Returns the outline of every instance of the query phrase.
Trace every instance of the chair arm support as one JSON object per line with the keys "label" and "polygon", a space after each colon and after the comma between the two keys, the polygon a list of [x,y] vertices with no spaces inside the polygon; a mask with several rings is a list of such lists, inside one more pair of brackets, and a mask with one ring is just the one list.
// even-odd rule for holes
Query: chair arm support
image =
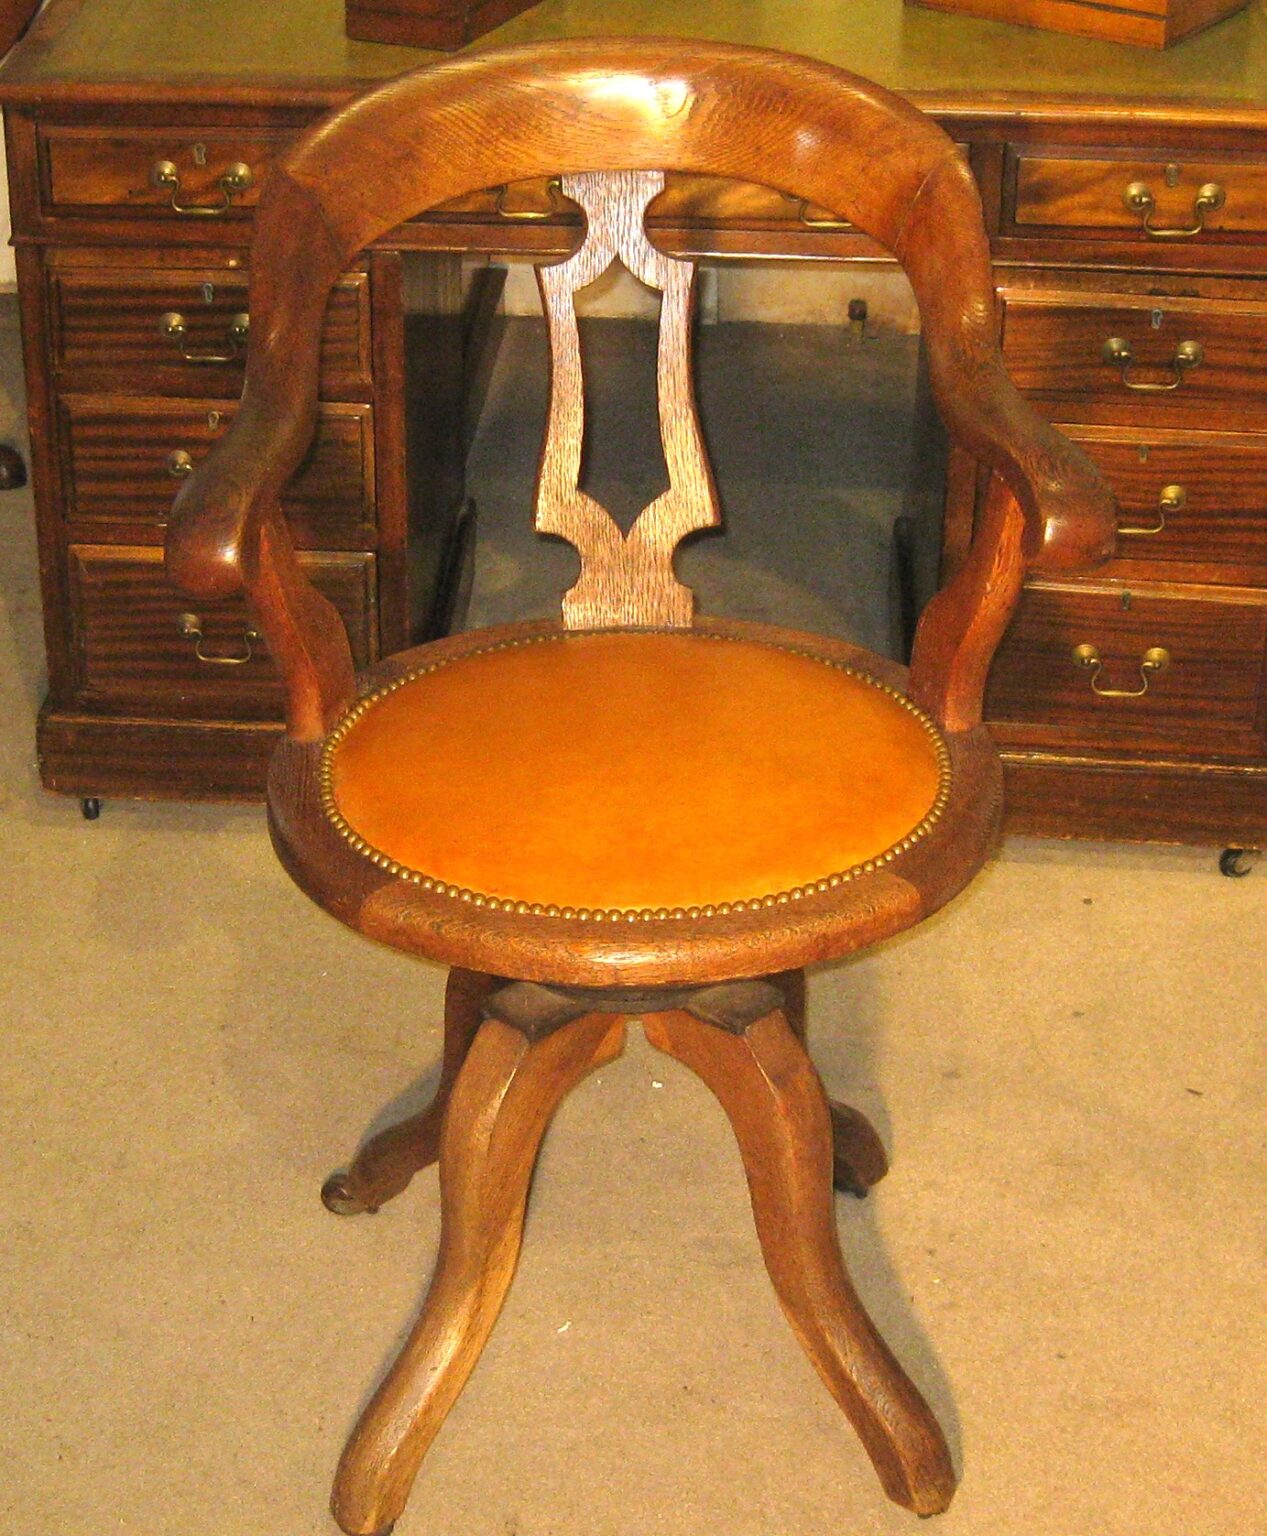
{"label": "chair arm support", "polygon": [[981,724],[987,672],[1019,599],[1026,571],[1066,575],[1094,569],[1112,555],[1116,543],[1117,505],[1109,489],[1086,455],[1034,413],[1003,374],[1000,362],[998,387],[958,401],[945,412],[951,432],[994,471],[964,565],[929,603],[919,623],[911,663],[911,695],[948,730],[969,730]]}
{"label": "chair arm support", "polygon": [[[914,199],[894,249],[914,288],[921,310],[930,384],[950,436],[1002,477],[1013,493],[1025,520],[1023,552],[1031,568],[1048,573],[1068,573],[1092,567],[1112,555],[1116,534],[1116,505],[1107,487],[1086,456],[1045,421],[1019,393],[1007,374],[1001,353],[994,278],[977,189],[969,167],[957,149],[948,142],[945,156],[929,173]],[[958,238],[948,238],[947,225]]]}
{"label": "chair arm support", "polygon": [[336,609],[315,589],[299,565],[280,505],[280,494],[310,446],[316,423],[322,322],[330,287],[348,257],[317,214],[312,193],[278,166],[269,177],[255,215],[249,309],[252,317],[245,390],[231,429],[188,480],[176,500],[167,536],[167,570],[176,584],[193,595],[209,600],[244,593],[285,684],[287,733],[296,740],[320,740],[355,693],[354,674],[346,628]]}
{"label": "chair arm support", "polygon": [[[1018,601],[1025,573],[1069,574],[1094,568],[1114,553],[1118,510],[1111,492],[1088,457],[1035,412],[1008,377],[1001,354],[993,276],[975,184],[963,157],[950,145],[945,156],[924,180],[895,247],[920,301],[930,383],[944,423],[952,439],[993,472],[967,559],[949,584],[929,603],[918,628],[911,664],[911,695],[949,730],[971,730],[981,723],[984,688],[990,662]],[[948,221],[962,232],[954,260],[946,261]]]}
{"label": "chair arm support", "polygon": [[298,407],[285,419],[255,405],[249,386],[231,430],[185,484],[175,502],[166,539],[166,569],[176,585],[194,597],[217,600],[243,593],[284,681],[288,735],[298,740],[317,740],[323,737],[354,694],[354,673],[346,630],[338,611],[314,587],[299,565],[279,502],[280,492],[311,441],[316,416],[315,403]]}

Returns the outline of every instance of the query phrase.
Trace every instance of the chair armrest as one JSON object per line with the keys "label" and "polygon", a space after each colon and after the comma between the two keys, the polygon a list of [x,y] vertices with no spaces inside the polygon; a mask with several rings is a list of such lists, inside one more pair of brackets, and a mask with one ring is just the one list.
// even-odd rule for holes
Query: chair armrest
{"label": "chair armrest", "polygon": [[1022,549],[1027,568],[1045,574],[1071,574],[1096,568],[1112,556],[1116,547],[1118,508],[1111,489],[1082,450],[1043,419],[1015,389],[995,350],[989,375],[978,378],[973,391],[951,390],[942,394],[942,410],[952,436],[1006,482],[1024,518]]}
{"label": "chair armrest", "polygon": [[[921,617],[911,661],[911,695],[949,731],[971,730],[980,724],[988,667],[1019,599],[1025,573],[1069,574],[1093,568],[1111,556],[1116,545],[1117,507],[1111,492],[1090,460],[1037,413],[1008,378],[999,346],[994,281],[977,192],[969,169],[953,145],[921,185],[895,248],[920,301],[930,385],[949,435],[993,473],[966,560],[949,585],[936,594]],[[947,240],[947,225],[958,231],[958,240]]]}
{"label": "chair armrest", "polygon": [[191,595],[208,600],[244,594],[285,686],[287,733],[297,740],[320,740],[352,698],[355,683],[347,632],[338,611],[315,589],[299,565],[279,501],[280,492],[306,450],[316,422],[315,404],[305,402],[283,417],[252,402],[249,388],[229,432],[181,489],[173,508],[166,540],[166,569],[176,585]]}
{"label": "chair armrest", "polygon": [[949,583],[931,598],[918,624],[911,660],[910,697],[949,731],[970,731],[982,723],[984,692],[991,661],[1015,610],[1027,570],[1068,575],[1096,568],[1112,553],[1116,535],[1116,503],[1093,465],[1073,444],[1035,417],[1033,436],[1018,441],[1042,452],[1041,458],[1000,455],[977,520],[967,558]]}
{"label": "chair armrest", "polygon": [[1117,505],[1110,490],[1086,454],[1032,411],[1007,378],[996,350],[995,378],[955,397],[942,409],[952,434],[994,471],[966,559],[949,584],[932,598],[920,620],[911,659],[911,696],[948,730],[970,730],[981,724],[988,669],[1018,602],[1026,572],[1067,575],[1094,569],[1111,556],[1116,545]]}
{"label": "chair armrest", "polygon": [[345,256],[321,223],[311,218],[312,195],[279,167],[271,174],[255,216],[250,293],[251,328],[243,399],[229,431],[188,480],[175,501],[166,541],[167,570],[176,584],[194,596],[213,599],[244,593],[285,684],[287,732],[297,740],[320,740],[353,696],[355,683],[347,632],[338,611],[315,589],[299,565],[280,504],[280,494],[309,447],[316,424],[321,329],[327,297]]}

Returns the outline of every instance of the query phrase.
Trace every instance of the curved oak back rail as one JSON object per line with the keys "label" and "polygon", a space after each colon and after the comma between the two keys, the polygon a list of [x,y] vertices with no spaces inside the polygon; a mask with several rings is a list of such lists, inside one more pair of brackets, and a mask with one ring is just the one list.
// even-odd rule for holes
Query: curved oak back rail
{"label": "curved oak back rail", "polygon": [[[961,888],[985,860],[1000,812],[1000,764],[980,720],[985,674],[1029,567],[1069,572],[1111,552],[1116,508],[1089,461],[1022,401],[1002,368],[987,247],[975,184],[952,141],[900,98],[829,66],[764,51],[678,41],[588,42],[497,51],[410,74],[341,109],[307,133],[267,183],[259,205],[251,267],[251,332],[243,403],[226,437],[184,486],[168,532],[168,570],[190,594],[211,598],[245,591],[287,688],[287,730],[269,775],[269,825],[282,862],[312,898],[362,933],[450,966],[442,1085],[429,1111],[370,1140],[323,1192],[333,1211],[374,1210],[439,1156],[444,1226],[435,1278],[419,1321],[348,1443],[335,1485],[334,1515],[352,1536],[384,1532],[401,1511],[426,1449],[473,1367],[512,1277],[536,1149],[554,1106],[584,1074],[619,1051],[625,1018],[640,1016],[653,1044],[697,1071],[727,1109],[744,1157],[764,1259],[793,1329],[860,1437],[890,1498],[924,1515],[946,1508],[955,1482],[940,1427],[863,1312],[844,1270],[834,1232],[832,1185],[862,1194],[887,1168],[876,1134],[858,1113],[827,1100],[804,1048],[804,966],[854,951],[921,919]],[[993,472],[967,560],[921,618],[910,672],[849,645],[777,628],[698,618],[671,565],[681,538],[720,519],[694,407],[689,344],[695,268],[654,248],[643,218],[669,170],[762,183],[849,221],[884,245],[906,269],[919,302],[932,388],[950,434]],[[558,623],[514,625],[416,647],[355,677],[342,621],[300,570],[278,499],[314,435],[321,323],[332,284],[361,249],[417,213],[482,188],[550,177],[586,216],[583,241],[568,259],[538,269],[553,352],[550,410],[536,493],[536,526],[576,545],[581,569]],[[585,402],[573,295],[618,260],[663,295],[657,383],[668,487],[624,532],[578,485]]]}
{"label": "curved oak back rail", "polygon": [[[1046,571],[1071,570],[1108,556],[1114,534],[1110,497],[1086,459],[1024,403],[1006,376],[997,344],[994,292],[977,190],[963,160],[944,132],[892,94],[823,64],[724,45],[584,42],[485,54],[407,76],[365,96],[309,132],[272,177],[259,206],[254,237],[250,302],[252,329],[243,406],[226,441],[189,481],[179,498],[168,544],[169,569],[190,594],[211,597],[247,589],[287,683],[290,734],[305,740],[322,735],[351,695],[351,669],[333,617],[298,576],[278,509],[278,493],[303,456],[315,428],[320,322],[333,281],[361,249],[414,214],[490,185],[568,172],[679,170],[759,182],[829,210],[875,238],[903,264],[919,303],[934,395],[951,434],[999,474],[1024,517],[1023,554]],[[1020,588],[1013,559],[1006,577],[973,571],[973,599],[991,608],[991,622],[967,635],[961,602],[940,605],[917,655],[918,692],[952,729],[980,719],[981,649],[996,641]],[[1005,507],[982,533],[1004,543],[1014,515]]]}

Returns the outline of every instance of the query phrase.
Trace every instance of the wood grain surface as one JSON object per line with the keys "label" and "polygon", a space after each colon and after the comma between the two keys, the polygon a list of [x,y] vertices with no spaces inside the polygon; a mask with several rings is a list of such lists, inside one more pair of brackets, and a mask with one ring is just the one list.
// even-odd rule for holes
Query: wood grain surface
{"label": "wood grain surface", "polygon": [[[586,219],[585,240],[567,262],[537,267],[550,340],[551,393],[536,496],[536,528],[572,542],[582,559],[579,580],[563,597],[563,620],[568,628],[689,626],[694,597],[673,575],[673,555],[682,538],[721,521],[715,491],[701,436],[692,379],[691,350],[695,265],[669,259],[651,245],[644,228],[645,209],[665,187],[662,172],[632,172],[564,176],[562,194],[582,208]],[[670,487],[640,513],[627,534],[579,485],[584,437],[584,382],[574,296],[618,263],[662,296],[657,363],[657,398],[661,441]]]}
{"label": "wood grain surface", "polygon": [[372,1536],[390,1526],[401,1513],[423,1456],[475,1365],[499,1313],[517,1264],[529,1186],[542,1135],[559,1102],[579,1080],[623,1050],[624,1026],[606,1015],[589,1015],[534,1043],[494,1017],[484,1024],[473,1041],[453,1087],[440,1148],[441,1244],[430,1289],[410,1337],[366,1408],[340,1462],[331,1499],[334,1515],[345,1532]]}
{"label": "wood grain surface", "polygon": [[[575,44],[562,51],[539,47],[469,59],[406,77],[361,99],[302,140],[273,179],[259,207],[251,298],[253,337],[242,409],[227,440],[182,491],[168,537],[173,572],[196,592],[219,595],[247,583],[266,634],[275,622],[263,597],[262,529],[280,488],[307,447],[315,421],[317,316],[338,273],[363,246],[417,211],[481,186],[555,172],[562,154],[596,172],[660,171],[666,166],[769,183],[846,218],[892,250],[903,263],[920,299],[932,389],[952,434],[1006,480],[1025,519],[1025,554],[1047,571],[1077,569],[1112,549],[1116,510],[1090,463],[1045,424],[1017,394],[999,357],[989,260],[976,187],[954,143],[905,104],[855,78],[808,62],[701,44],[686,70],[678,50],[659,43]],[[309,702],[308,710],[291,709],[291,727],[319,738],[348,694],[312,675],[301,646],[294,649],[294,684]],[[270,527],[267,543],[279,547],[289,537],[280,524]],[[877,160],[886,164],[883,179],[867,173]],[[542,483],[555,490],[550,460]],[[366,162],[379,174],[367,184]]]}
{"label": "wood grain surface", "polygon": [[736,1036],[680,1012],[649,1015],[643,1020],[650,1043],[689,1066],[714,1093],[731,1122],[744,1163],[756,1227],[766,1265],[784,1313],[817,1371],[861,1438],[890,1499],[925,1516],[942,1511],[950,1501],[956,1484],[947,1445],[934,1417],[869,1320],[845,1271],[835,1225],[831,1118],[818,1076],[783,1013],[775,1010]]}

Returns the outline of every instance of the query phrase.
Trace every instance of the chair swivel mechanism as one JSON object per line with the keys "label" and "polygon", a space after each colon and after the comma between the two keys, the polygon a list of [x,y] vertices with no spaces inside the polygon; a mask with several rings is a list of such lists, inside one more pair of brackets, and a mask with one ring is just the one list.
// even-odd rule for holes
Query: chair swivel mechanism
{"label": "chair swivel mechanism", "polygon": [[[923,1516],[947,1507],[955,1479],[941,1428],[863,1310],[844,1268],[834,1225],[833,1185],[861,1193],[886,1172],[884,1149],[861,1114],[827,1100],[805,1046],[803,968],[857,951],[921,920],[959,891],[985,861],[1001,814],[1001,766],[981,718],[985,673],[1030,569],[1065,573],[1099,562],[1113,547],[1115,507],[1090,463],[1021,400],[1001,366],[989,259],[977,191],[956,146],[912,106],[854,76],[809,60],[718,44],[642,41],[533,46],[462,58],[404,76],[341,108],[307,133],[271,177],[259,206],[251,266],[251,334],[244,395],[232,429],[181,490],[168,534],[167,563],[175,582],[203,600],[245,595],[286,688],[286,729],[270,768],[267,814],[277,854],[300,888],[349,927],[448,968],[442,1083],[429,1110],[371,1139],[323,1193],[334,1211],[373,1211],[438,1158],[443,1230],[432,1285],[413,1331],[360,1418],[337,1471],[332,1510],[349,1536],[386,1532],[401,1513],[424,1454],[475,1365],[513,1277],[535,1156],[552,1111],[576,1082],[621,1051],[626,1020],[639,1018],[652,1045],[694,1070],[725,1108],[740,1147],[767,1272],[798,1339],[863,1442],[888,1496]],[[990,472],[970,550],[922,616],[908,670],[843,642],[775,627],[699,617],[672,564],[681,539],[720,520],[693,399],[689,337],[696,270],[650,242],[644,214],[672,170],[760,183],[828,210],[880,242],[906,270],[919,302],[932,389],[950,436]],[[322,316],[333,281],[361,249],[416,213],[488,186],[555,175],[584,218],[574,253],[537,269],[551,343],[551,394],[534,507],[537,530],[572,542],[581,564],[558,621],[515,624],[425,643],[355,673],[343,624],[298,563],[278,498],[314,435]],[[584,401],[574,295],[617,261],[663,296],[657,370],[660,431],[669,484],[625,532],[579,487]]]}

